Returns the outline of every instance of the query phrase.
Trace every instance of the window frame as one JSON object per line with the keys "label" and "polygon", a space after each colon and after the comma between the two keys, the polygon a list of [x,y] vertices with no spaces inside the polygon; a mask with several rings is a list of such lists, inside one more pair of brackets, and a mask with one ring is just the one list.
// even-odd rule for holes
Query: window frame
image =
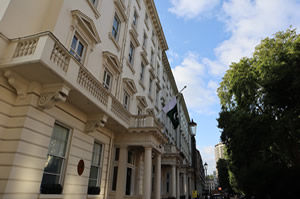
{"label": "window frame", "polygon": [[129,46],[128,61],[130,65],[133,65],[134,63],[134,57],[135,51],[135,47],[132,41],[131,40]]}
{"label": "window frame", "polygon": [[[58,184],[60,184],[62,188],[64,183],[65,178],[65,174],[67,166],[67,162],[69,151],[70,144],[71,140],[71,128],[57,121],[55,121],[51,135],[50,141],[48,147],[47,157],[47,161],[45,164],[49,161],[49,156],[60,158],[62,161],[60,166],[60,170],[58,175],[54,175],[56,176],[59,176]],[[51,142],[54,135],[55,127],[56,126],[58,126],[62,128],[67,130],[67,139],[65,144],[66,144],[65,148],[64,155],[63,157],[49,153]],[[45,172],[45,168],[47,167],[44,167],[40,186],[41,188],[43,184],[44,174],[48,175],[52,175],[54,173],[49,172]],[[41,193],[41,189],[39,194],[43,194],[45,193]],[[61,192],[60,194],[62,194]]]}
{"label": "window frame", "polygon": [[131,98],[129,94],[126,90],[122,91],[124,92],[123,95],[123,107],[127,110],[129,110],[130,106],[130,98]]}
{"label": "window frame", "polygon": [[[87,42],[83,39],[83,37],[77,32],[79,31],[75,31],[72,38],[69,52],[70,52],[71,55],[79,62],[83,64],[84,63],[87,52],[88,46]],[[80,44],[80,42],[83,47],[82,55],[79,57],[80,59],[77,58],[78,53],[77,55],[78,45]],[[77,39],[74,50],[73,47],[73,43],[75,37]]]}
{"label": "window frame", "polygon": [[[90,172],[88,179],[89,179],[88,183],[88,187],[93,187],[95,186],[90,186],[91,172],[92,167],[96,167],[97,169],[97,178],[92,180],[96,180],[96,186],[94,187],[100,187],[100,193],[101,191],[101,179],[102,175],[103,161],[104,148],[104,144],[100,142],[96,141],[95,140],[93,147],[92,157],[91,161]],[[94,148],[97,143],[98,145],[102,147],[101,148],[100,154],[97,155],[100,155],[99,165],[93,165],[94,151],[95,153],[94,149],[96,148]]]}
{"label": "window frame", "polygon": [[[110,91],[111,91],[113,82],[113,74],[105,67],[103,75],[103,80],[102,84],[104,87],[106,89]],[[109,85],[107,85],[107,79],[108,75],[110,79],[109,80]]]}
{"label": "window frame", "polygon": [[[120,18],[117,13],[116,11],[113,18],[112,28],[111,35],[112,33],[112,38],[117,42],[119,41],[120,33],[121,26],[121,22]],[[118,22],[117,30],[115,30],[115,22]],[[114,33],[115,31],[115,35]]]}

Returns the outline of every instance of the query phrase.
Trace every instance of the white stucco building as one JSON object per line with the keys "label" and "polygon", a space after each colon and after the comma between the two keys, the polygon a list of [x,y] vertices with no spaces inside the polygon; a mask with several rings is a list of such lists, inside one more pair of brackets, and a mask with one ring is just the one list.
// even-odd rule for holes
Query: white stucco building
{"label": "white stucco building", "polygon": [[[154,198],[183,197],[187,199],[195,187],[192,163],[190,119],[183,96],[178,91],[165,51],[168,47],[153,0],[0,0],[0,199],[77,198],[109,198],[113,199],[128,198],[140,198],[147,199]],[[175,129],[166,114],[160,110],[176,95],[180,125]]]}

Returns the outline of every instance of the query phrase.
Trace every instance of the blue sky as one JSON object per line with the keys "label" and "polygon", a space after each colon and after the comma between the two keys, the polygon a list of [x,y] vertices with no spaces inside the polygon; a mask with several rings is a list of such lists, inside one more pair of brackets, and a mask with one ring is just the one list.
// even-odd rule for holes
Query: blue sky
{"label": "blue sky", "polygon": [[255,46],[265,37],[271,37],[274,33],[285,30],[291,26],[300,30],[300,0],[155,0],[155,2],[169,47],[167,53],[177,84],[179,91],[186,85],[187,87],[183,92],[190,115],[198,125],[196,138],[197,140],[197,147],[200,151],[204,162],[208,162],[208,174],[210,174],[215,170],[214,149],[214,145],[218,143],[220,139],[220,131],[217,127],[217,120],[220,109],[219,101],[216,91],[222,78],[229,66],[233,62],[237,62],[243,57],[252,55]]}

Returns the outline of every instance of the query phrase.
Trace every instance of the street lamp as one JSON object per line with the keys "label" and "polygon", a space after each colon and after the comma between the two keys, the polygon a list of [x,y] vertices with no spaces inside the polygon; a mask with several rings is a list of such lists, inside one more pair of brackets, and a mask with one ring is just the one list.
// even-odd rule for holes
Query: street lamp
{"label": "street lamp", "polygon": [[196,135],[197,123],[194,122],[193,119],[192,120],[189,124],[189,126],[190,126],[192,131],[192,135],[195,136]]}
{"label": "street lamp", "polygon": [[207,187],[207,173],[208,165],[205,161],[204,167],[205,173],[205,190]]}
{"label": "street lamp", "polygon": [[192,146],[193,158],[194,166],[193,164],[194,168],[194,188],[195,192],[197,190],[196,175],[196,167],[197,169],[196,163],[197,165],[196,156],[196,141],[195,137],[196,133],[197,123],[196,124],[193,120],[193,118],[191,122],[189,122],[189,127],[191,128],[192,134]]}

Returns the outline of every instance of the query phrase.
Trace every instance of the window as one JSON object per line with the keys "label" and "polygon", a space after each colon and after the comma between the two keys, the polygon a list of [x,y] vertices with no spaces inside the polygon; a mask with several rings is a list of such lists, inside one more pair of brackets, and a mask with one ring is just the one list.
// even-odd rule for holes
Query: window
{"label": "window", "polygon": [[118,40],[119,34],[120,24],[120,20],[116,13],[115,13],[112,29],[112,34],[115,40]]}
{"label": "window", "polygon": [[116,191],[117,182],[118,168],[117,166],[114,166],[113,175],[112,187],[112,191]]}
{"label": "window", "polygon": [[133,64],[134,50],[134,44],[133,46],[132,42],[130,42],[130,46],[129,51],[128,60],[131,65]]}
{"label": "window", "polygon": [[112,186],[112,191],[116,191],[117,181],[118,172],[118,168],[117,164],[118,165],[120,150],[120,148],[115,148],[115,155],[114,162],[115,160],[114,165],[113,173]]}
{"label": "window", "polygon": [[142,115],[143,114],[143,110],[139,107],[138,108],[138,115]]}
{"label": "window", "polygon": [[154,64],[154,52],[155,51],[151,50],[151,54],[150,63],[153,67]]}
{"label": "window", "polygon": [[157,88],[156,93],[156,106],[160,105],[159,104],[159,90]]}
{"label": "window", "polygon": [[170,175],[171,174],[167,173],[166,178],[166,193],[169,193],[170,191]]}
{"label": "window", "polygon": [[124,92],[123,101],[123,105],[125,109],[129,110],[130,98],[129,94],[125,91]]}
{"label": "window", "polygon": [[104,72],[103,85],[105,88],[109,90],[111,86],[112,82],[112,77],[111,73],[109,73],[106,69]]}
{"label": "window", "polygon": [[138,16],[136,11],[134,11],[133,20],[133,24],[134,28],[137,28]]}
{"label": "window", "polygon": [[80,39],[78,35],[76,33],[73,37],[73,40],[72,40],[70,52],[75,58],[76,59],[80,62],[83,62],[83,57],[85,53],[85,46],[86,46],[83,41],[84,40]]}
{"label": "window", "polygon": [[91,191],[90,187],[99,187],[99,192],[96,194],[99,194],[100,190],[101,169],[102,151],[103,145],[95,142],[94,144],[92,158],[90,172],[89,177],[88,188],[89,186],[88,194],[95,194],[95,193]]}
{"label": "window", "polygon": [[151,77],[149,80],[149,92],[148,94],[151,98],[152,96],[152,86],[153,80]]}
{"label": "window", "polygon": [[144,75],[145,67],[143,63],[141,63],[141,67],[140,80],[141,81],[143,82],[144,78]]}
{"label": "window", "polygon": [[148,24],[149,18],[147,12],[145,14],[145,20],[144,21],[148,29]]}
{"label": "window", "polygon": [[55,193],[60,194],[62,190],[62,175],[65,165],[66,156],[69,134],[69,129],[66,128],[56,123],[54,125],[53,131],[48,150],[47,160],[45,164],[42,180],[40,189],[41,193]]}
{"label": "window", "polygon": [[97,5],[97,1],[99,0],[88,0],[95,6]]}
{"label": "window", "polygon": [[128,195],[133,195],[132,192],[133,192],[134,180],[134,175],[135,177],[134,173],[135,171],[134,160],[135,156],[133,152],[132,151],[128,151],[128,165],[127,169],[126,184],[126,190],[125,194]]}
{"label": "window", "polygon": [[155,34],[153,30],[152,33],[152,39],[151,37],[154,47],[155,45]]}
{"label": "window", "polygon": [[144,31],[143,42],[143,47],[146,48],[147,44],[147,36],[145,32]]}

